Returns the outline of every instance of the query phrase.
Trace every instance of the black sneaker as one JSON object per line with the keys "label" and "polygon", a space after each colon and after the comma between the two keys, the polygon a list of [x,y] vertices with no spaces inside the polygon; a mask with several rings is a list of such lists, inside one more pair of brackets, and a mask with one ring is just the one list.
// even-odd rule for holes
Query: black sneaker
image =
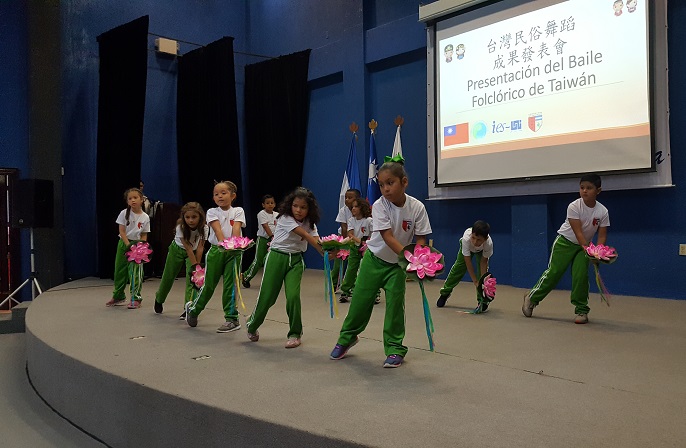
{"label": "black sneaker", "polygon": [[444,307],[449,297],[449,295],[441,295],[437,301],[437,307]]}
{"label": "black sneaker", "polygon": [[342,293],[339,298],[339,302],[342,303],[346,303],[350,301],[350,297],[348,294]]}
{"label": "black sneaker", "polygon": [[243,274],[241,274],[241,283],[244,288],[250,288],[250,282],[244,278]]}
{"label": "black sneaker", "polygon": [[186,311],[185,311],[179,316],[179,320],[185,320],[186,318]]}
{"label": "black sneaker", "polygon": [[196,327],[198,322],[198,320],[197,316],[193,316],[191,312],[189,310],[190,305],[191,306],[192,302],[187,302],[185,305],[185,319],[187,323],[190,327]]}
{"label": "black sneaker", "polygon": [[163,304],[156,301],[154,303],[154,312],[157,314],[162,314],[163,310]]}

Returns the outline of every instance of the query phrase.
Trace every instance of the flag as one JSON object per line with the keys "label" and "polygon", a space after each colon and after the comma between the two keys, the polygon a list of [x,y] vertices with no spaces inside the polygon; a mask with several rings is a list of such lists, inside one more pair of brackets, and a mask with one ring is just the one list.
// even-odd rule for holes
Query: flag
{"label": "flag", "polygon": [[397,126],[397,129],[393,148],[392,152],[392,156],[401,155],[402,155],[402,149],[400,133],[401,126]]}
{"label": "flag", "polygon": [[377,180],[377,174],[378,168],[376,147],[375,142],[374,131],[372,131],[370,138],[369,163],[367,193],[366,198],[371,206],[381,195]]}
{"label": "flag", "polygon": [[444,127],[444,146],[447,146],[465,143],[469,143],[469,123],[462,123],[458,124]]}
{"label": "flag", "polygon": [[339,198],[339,211],[345,204],[345,194],[348,189],[356,189],[361,191],[360,177],[356,151],[356,133],[353,133],[346,169],[343,176],[343,180]]}

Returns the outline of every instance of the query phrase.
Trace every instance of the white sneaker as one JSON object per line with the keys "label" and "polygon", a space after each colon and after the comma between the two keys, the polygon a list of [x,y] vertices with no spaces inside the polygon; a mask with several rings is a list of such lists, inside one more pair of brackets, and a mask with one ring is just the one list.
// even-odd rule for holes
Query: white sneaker
{"label": "white sneaker", "polygon": [[577,324],[584,324],[588,323],[588,318],[587,314],[583,313],[581,314],[577,314],[575,320],[573,321]]}
{"label": "white sneaker", "polygon": [[531,317],[533,312],[533,309],[538,305],[531,302],[529,292],[527,292],[524,296],[524,301],[522,307],[522,313],[527,317]]}

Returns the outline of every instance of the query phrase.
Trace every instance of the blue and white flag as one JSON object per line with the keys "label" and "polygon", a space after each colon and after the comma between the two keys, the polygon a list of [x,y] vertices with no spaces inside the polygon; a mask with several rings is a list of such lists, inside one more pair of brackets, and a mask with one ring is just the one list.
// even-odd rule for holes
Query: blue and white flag
{"label": "blue and white flag", "polygon": [[346,169],[343,176],[343,180],[339,198],[339,209],[345,206],[345,194],[348,189],[356,189],[361,192],[360,178],[356,150],[356,133],[353,133]]}
{"label": "blue and white flag", "polygon": [[366,198],[371,206],[381,195],[377,179],[378,165],[374,131],[371,131],[370,142],[369,161],[368,180],[367,193]]}
{"label": "blue and white flag", "polygon": [[402,157],[402,149],[400,133],[401,126],[397,126],[397,130],[396,134],[393,148],[392,152],[392,156],[401,155]]}

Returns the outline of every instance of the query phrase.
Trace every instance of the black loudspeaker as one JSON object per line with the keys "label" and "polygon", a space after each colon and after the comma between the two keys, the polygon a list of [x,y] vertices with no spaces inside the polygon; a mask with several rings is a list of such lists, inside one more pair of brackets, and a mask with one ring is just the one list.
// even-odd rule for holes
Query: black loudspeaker
{"label": "black loudspeaker", "polygon": [[13,184],[12,217],[12,226],[22,228],[51,228],[53,225],[53,216],[54,212],[53,201],[53,180],[27,179],[20,179]]}

